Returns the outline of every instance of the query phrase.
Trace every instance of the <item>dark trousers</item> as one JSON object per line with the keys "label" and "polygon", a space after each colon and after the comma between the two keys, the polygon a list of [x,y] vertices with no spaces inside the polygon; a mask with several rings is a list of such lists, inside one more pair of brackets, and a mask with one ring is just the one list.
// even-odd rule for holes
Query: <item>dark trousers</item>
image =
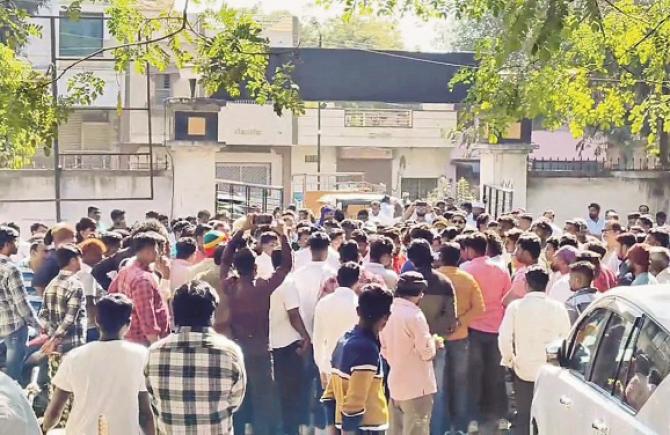
{"label": "dark trousers", "polygon": [[251,423],[254,435],[266,435],[274,433],[277,421],[274,409],[274,395],[275,391],[271,371],[271,358],[269,352],[261,353],[257,351],[249,353],[242,347],[247,376],[247,388],[245,397],[240,408],[233,418],[235,435],[244,435],[245,423]]}
{"label": "dark trousers", "polygon": [[445,377],[447,408],[447,428],[453,427],[455,431],[459,431],[466,432],[469,421],[468,411],[469,391],[467,380],[468,379],[469,357],[469,343],[467,338],[459,340],[451,341],[446,341],[446,373]]}
{"label": "dark trousers", "polygon": [[307,413],[305,396],[306,394],[306,379],[303,358],[297,352],[300,344],[297,342],[283,348],[273,349],[272,353],[274,376],[277,387],[283,423],[283,433],[286,435],[297,435],[299,432],[299,426],[307,421]]}
{"label": "dark trousers", "polygon": [[523,380],[514,373],[513,379],[517,412],[513,431],[514,435],[528,435],[530,432],[530,414],[534,388],[534,383]]}
{"label": "dark trousers", "polygon": [[505,383],[505,369],[500,365],[501,357],[498,347],[498,334],[469,329],[469,378],[470,395],[472,407],[472,419],[481,421],[485,418],[492,418],[499,419],[507,417],[508,405]]}
{"label": "dark trousers", "polygon": [[310,418],[307,424],[323,430],[326,426],[326,413],[323,406],[320,401],[324,391],[321,382],[319,370],[314,360],[313,350],[311,349],[304,357],[304,364],[306,388],[305,389],[307,407]]}

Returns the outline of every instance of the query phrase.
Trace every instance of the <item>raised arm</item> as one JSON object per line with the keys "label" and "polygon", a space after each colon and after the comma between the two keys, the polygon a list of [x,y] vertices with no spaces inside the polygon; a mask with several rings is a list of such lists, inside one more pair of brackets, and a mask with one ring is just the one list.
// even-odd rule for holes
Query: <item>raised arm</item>
{"label": "raised arm", "polygon": [[291,247],[286,234],[285,228],[282,222],[279,222],[275,230],[279,236],[281,244],[281,248],[282,256],[280,265],[270,278],[268,281],[269,289],[271,292],[281,285],[287,275],[291,272],[293,265],[293,257]]}
{"label": "raised arm", "polygon": [[221,258],[220,271],[220,277],[221,281],[225,280],[228,276],[232,266],[233,260],[235,253],[242,242],[245,229],[240,229],[234,234],[232,238],[228,243],[225,248]]}

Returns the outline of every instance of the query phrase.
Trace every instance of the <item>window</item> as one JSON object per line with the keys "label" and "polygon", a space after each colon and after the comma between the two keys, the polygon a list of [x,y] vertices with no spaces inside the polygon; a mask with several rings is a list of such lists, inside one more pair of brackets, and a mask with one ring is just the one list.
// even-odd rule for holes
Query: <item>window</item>
{"label": "window", "polygon": [[598,345],[598,351],[592,371],[591,376],[591,382],[599,386],[608,392],[612,392],[616,382],[620,365],[630,362],[630,353],[627,349],[634,324],[634,319],[626,319],[617,314],[612,314]]}
{"label": "window", "polygon": [[573,341],[567,367],[576,373],[586,378],[595,355],[597,348],[598,339],[609,317],[610,312],[604,309],[596,309],[585,318],[583,320],[573,335]]}
{"label": "window", "polygon": [[658,386],[670,372],[670,336],[653,321],[647,318],[645,319],[636,341],[635,350],[631,354],[630,363],[620,370],[617,384],[619,388],[615,391],[616,395],[627,405],[635,411],[639,411],[651,396]]}
{"label": "window", "polygon": [[170,74],[157,74],[155,77],[155,83],[154,98],[155,102],[159,104],[163,104],[167,99],[171,97],[171,78]]}
{"label": "window", "polygon": [[59,23],[59,52],[60,56],[77,58],[89,55],[103,47],[103,31],[104,27],[102,14],[82,14],[77,20],[68,18],[66,14],[62,14]]}
{"label": "window", "polygon": [[305,163],[317,163],[318,161],[318,155],[305,155]]}
{"label": "window", "polygon": [[412,128],[412,110],[345,110],[344,127],[383,127]]}

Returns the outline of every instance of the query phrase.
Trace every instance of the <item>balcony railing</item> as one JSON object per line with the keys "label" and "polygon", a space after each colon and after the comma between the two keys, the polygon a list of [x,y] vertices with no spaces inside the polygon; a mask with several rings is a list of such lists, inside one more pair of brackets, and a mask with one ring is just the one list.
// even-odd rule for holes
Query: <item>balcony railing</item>
{"label": "balcony railing", "polygon": [[[148,153],[80,153],[78,154],[62,154],[59,156],[61,169],[68,170],[106,170],[143,171],[147,171],[151,169],[152,154]],[[168,170],[170,166],[168,157],[153,155],[153,170]]]}
{"label": "balcony railing", "polygon": [[528,169],[531,174],[542,176],[586,176],[590,177],[609,176],[612,172],[621,171],[667,171],[668,169],[662,166],[659,157],[641,157],[626,159],[619,158],[613,159],[530,159]]}
{"label": "balcony railing", "polygon": [[[59,155],[59,165],[62,170],[92,170],[121,171],[150,171],[151,153],[64,153]],[[0,170],[53,170],[53,158],[40,155],[21,157],[20,155],[12,156],[3,155],[0,159]],[[170,169],[170,162],[167,156],[153,154],[153,171],[161,171]]]}

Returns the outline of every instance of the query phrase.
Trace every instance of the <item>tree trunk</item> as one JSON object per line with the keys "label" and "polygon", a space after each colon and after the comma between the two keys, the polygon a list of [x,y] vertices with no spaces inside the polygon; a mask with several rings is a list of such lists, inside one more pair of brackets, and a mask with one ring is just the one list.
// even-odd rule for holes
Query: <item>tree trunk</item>
{"label": "tree trunk", "polygon": [[668,134],[663,129],[664,125],[664,121],[659,121],[659,163],[663,169],[670,169],[670,160],[669,151],[670,153],[669,144],[669,138]]}

